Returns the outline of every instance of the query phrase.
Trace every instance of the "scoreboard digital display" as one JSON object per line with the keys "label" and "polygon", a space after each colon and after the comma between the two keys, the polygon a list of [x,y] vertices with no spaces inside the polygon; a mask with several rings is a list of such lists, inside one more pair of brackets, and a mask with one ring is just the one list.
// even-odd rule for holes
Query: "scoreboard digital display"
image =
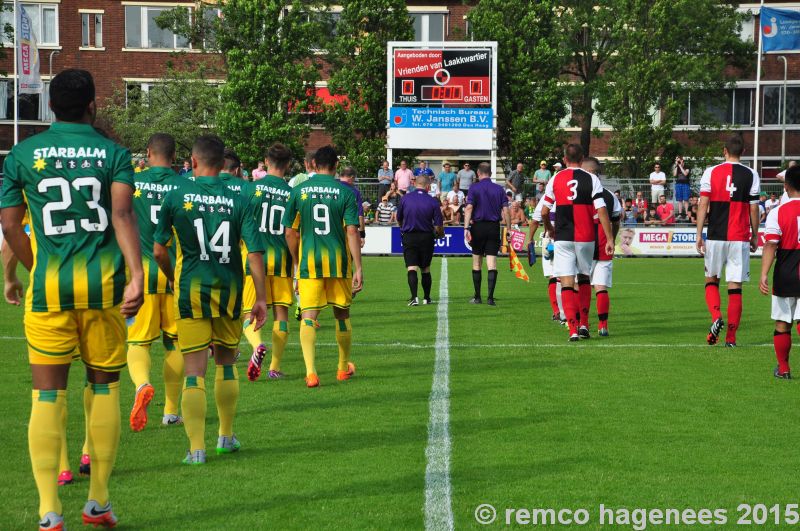
{"label": "scoreboard digital display", "polygon": [[492,65],[492,48],[449,48],[439,49],[399,48],[394,50],[393,79],[393,104],[399,106],[440,106],[479,107],[486,108],[491,107]]}
{"label": "scoreboard digital display", "polygon": [[444,86],[434,85],[428,85],[426,86],[422,86],[421,100],[424,102],[438,102],[459,101],[463,101],[463,86],[459,85]]}

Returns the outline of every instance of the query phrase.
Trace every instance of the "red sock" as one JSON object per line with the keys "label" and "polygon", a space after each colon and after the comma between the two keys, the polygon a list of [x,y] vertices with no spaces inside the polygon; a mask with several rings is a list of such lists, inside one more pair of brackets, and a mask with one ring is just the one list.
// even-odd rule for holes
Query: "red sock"
{"label": "red sock", "polygon": [[742,309],[742,289],[728,289],[729,296],[727,313],[728,321],[728,326],[726,336],[726,342],[736,343],[736,333],[741,319]]}
{"label": "red sock", "polygon": [[778,369],[780,373],[785,373],[790,371],[789,362],[789,355],[792,343],[791,332],[781,332],[775,331],[773,339],[774,347],[778,364]]}
{"label": "red sock", "polygon": [[599,328],[607,328],[607,322],[610,309],[610,301],[608,292],[605,289],[600,291],[596,292],[596,300],[599,325],[598,323]]}
{"label": "red sock", "polygon": [[721,310],[720,312],[721,302],[719,290],[719,285],[716,283],[710,282],[705,285],[705,298],[707,306],[712,316],[712,320],[716,320],[721,318]]}
{"label": "red sock", "polygon": [[588,328],[589,324],[589,314],[591,303],[591,285],[588,283],[579,284],[579,297],[580,319],[580,325]]}
{"label": "red sock", "polygon": [[551,278],[548,285],[548,293],[552,311],[554,315],[560,315],[560,310],[558,306],[557,295],[557,279]]}
{"label": "red sock", "polygon": [[578,315],[577,293],[571,288],[564,287],[562,290],[562,303],[564,307],[564,312],[567,319],[570,335],[577,334],[578,324],[577,313]]}

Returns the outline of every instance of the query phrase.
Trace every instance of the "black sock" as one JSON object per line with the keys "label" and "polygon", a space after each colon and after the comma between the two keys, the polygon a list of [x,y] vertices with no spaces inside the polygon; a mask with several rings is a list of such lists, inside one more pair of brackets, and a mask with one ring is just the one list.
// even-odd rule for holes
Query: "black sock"
{"label": "black sock", "polygon": [[481,282],[481,270],[472,270],[472,274],[474,289],[474,294],[475,298],[480,298]]}
{"label": "black sock", "polygon": [[432,277],[430,272],[422,272],[421,276],[421,280],[424,293],[424,299],[430,299],[430,295],[432,284]]}
{"label": "black sock", "polygon": [[418,278],[416,270],[409,270],[408,273],[408,282],[411,293],[411,298],[416,298],[418,291]]}
{"label": "black sock", "polygon": [[497,278],[497,270],[488,270],[488,298],[493,300],[494,296],[494,292],[496,284]]}

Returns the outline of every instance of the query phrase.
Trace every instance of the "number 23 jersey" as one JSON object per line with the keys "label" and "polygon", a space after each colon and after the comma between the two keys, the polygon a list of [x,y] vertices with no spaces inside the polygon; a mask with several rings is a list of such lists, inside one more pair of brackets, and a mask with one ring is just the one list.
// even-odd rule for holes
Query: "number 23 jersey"
{"label": "number 23 jersey", "polygon": [[175,296],[179,318],[209,318],[220,317],[239,318],[241,311],[243,279],[242,257],[239,242],[243,239],[250,253],[262,253],[264,249],[256,230],[246,199],[230,189],[218,177],[196,177],[195,181],[184,182],[179,189],[168,192],[163,203],[154,238],[155,242],[166,246],[172,240],[176,247]]}
{"label": "number 23 jersey", "polygon": [[121,304],[126,281],[125,264],[111,224],[111,185],[117,181],[134,189],[134,174],[130,162],[130,152],[96,132],[90,124],[55,122],[48,130],[27,139],[16,145],[5,159],[1,206],[5,208],[26,204],[31,223],[31,243],[34,259],[25,309],[35,312],[54,312],[78,309],[102,309]]}

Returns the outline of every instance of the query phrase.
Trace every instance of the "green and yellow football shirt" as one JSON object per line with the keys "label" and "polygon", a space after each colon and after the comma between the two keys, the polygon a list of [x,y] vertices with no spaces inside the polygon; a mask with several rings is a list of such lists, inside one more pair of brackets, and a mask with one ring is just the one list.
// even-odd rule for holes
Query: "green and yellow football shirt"
{"label": "green and yellow football shirt", "polygon": [[359,222],[356,200],[352,190],[338,181],[331,175],[315,174],[313,178],[292,189],[283,222],[284,226],[289,226],[300,232],[300,242],[298,272],[298,278],[348,278],[352,276],[352,259],[349,252],[345,228],[349,225],[358,226]]}
{"label": "green and yellow football shirt", "polygon": [[[145,282],[145,293],[150,294],[167,293],[171,292],[166,277],[160,269],[153,256],[154,234],[163,200],[167,193],[189,180],[178,175],[171,168],[157,167],[152,167],[147,170],[135,174],[135,191],[133,195],[133,204],[138,220],[140,233],[141,249]],[[170,250],[171,260],[175,264],[175,247],[171,246]]]}
{"label": "green and yellow football shirt", "polygon": [[130,164],[131,156],[129,151],[101,135],[89,124],[55,122],[48,130],[24,140],[11,149],[4,163],[4,177],[0,207],[11,207],[26,204],[31,222],[31,242],[34,259],[26,302],[26,310],[36,312],[54,312],[78,309],[98,309],[114,307],[122,302],[126,279],[125,263],[111,224],[111,186],[115,181],[134,188],[134,171]]}
{"label": "green and yellow football shirt", "polygon": [[268,174],[266,177],[250,184],[252,210],[257,228],[265,249],[264,257],[267,276],[292,277],[292,260],[286,240],[283,219],[292,189],[282,178]]}
{"label": "green and yellow football shirt", "polygon": [[174,238],[176,250],[175,285],[176,312],[179,318],[203,318],[222,317],[239,318],[241,313],[243,278],[242,259],[239,241],[244,240],[251,252],[263,253],[263,248],[246,199],[230,189],[218,177],[196,177],[195,181],[184,182],[180,188],[167,193],[163,203],[154,238],[155,242],[166,245]]}

